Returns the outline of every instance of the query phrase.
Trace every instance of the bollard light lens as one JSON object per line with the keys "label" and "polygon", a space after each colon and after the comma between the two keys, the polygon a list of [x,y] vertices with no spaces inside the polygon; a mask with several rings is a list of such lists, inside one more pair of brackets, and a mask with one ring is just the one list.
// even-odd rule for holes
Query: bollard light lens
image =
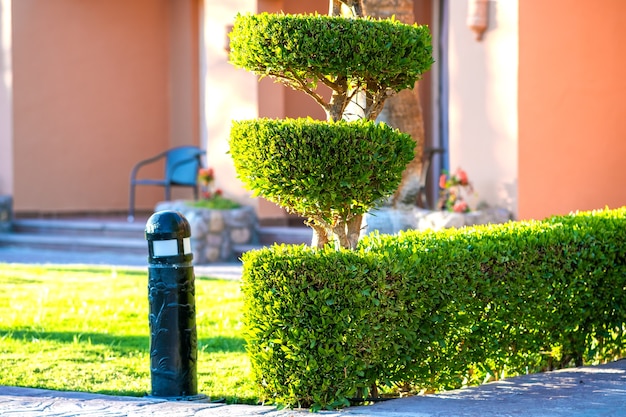
{"label": "bollard light lens", "polygon": [[[178,243],[178,239],[169,239],[167,240],[156,240],[152,242],[153,252],[153,256],[156,257],[177,256],[180,255],[179,250]],[[186,255],[191,253],[191,242],[190,238],[183,238],[183,253]]]}
{"label": "bollard light lens", "polygon": [[152,242],[153,246],[153,256],[158,257],[170,256],[174,256],[179,255],[178,247],[178,243],[176,239],[171,239],[167,240],[156,240]]}

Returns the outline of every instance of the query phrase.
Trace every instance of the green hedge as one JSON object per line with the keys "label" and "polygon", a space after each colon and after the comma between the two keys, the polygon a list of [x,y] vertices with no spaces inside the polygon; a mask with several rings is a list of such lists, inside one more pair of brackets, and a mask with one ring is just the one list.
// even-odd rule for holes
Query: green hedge
{"label": "green hedge", "polygon": [[368,387],[407,383],[421,388],[438,390],[480,382],[485,378],[564,366],[612,359],[624,351],[623,331],[626,317],[626,208],[555,217],[539,222],[518,222],[435,232],[408,232],[395,236],[375,236],[363,238],[357,251],[316,250],[302,246],[276,246],[244,254],[243,288],[245,294],[248,351],[263,398],[289,406],[337,407],[356,395],[367,396]]}
{"label": "green hedge", "polygon": [[345,78],[357,84],[373,84],[384,90],[388,88],[397,91],[407,88],[413,88],[415,83],[432,64],[431,36],[426,26],[409,25],[393,20],[374,20],[369,18],[351,19],[318,15],[290,15],[261,13],[236,16],[230,36],[231,63],[260,75],[268,75],[283,78],[305,80]]}

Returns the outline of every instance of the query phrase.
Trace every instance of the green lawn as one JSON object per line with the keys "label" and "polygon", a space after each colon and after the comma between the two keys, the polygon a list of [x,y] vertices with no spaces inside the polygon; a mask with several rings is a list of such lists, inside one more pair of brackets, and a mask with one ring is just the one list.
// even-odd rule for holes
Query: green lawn
{"label": "green lawn", "polygon": [[[77,267],[0,264],[0,385],[18,386],[136,396],[143,396],[150,392],[147,270],[130,270],[107,267]],[[198,391],[214,400],[224,398],[230,403],[257,403],[250,375],[250,364],[246,354],[242,334],[242,297],[238,282],[196,277],[196,296],[198,343]]]}

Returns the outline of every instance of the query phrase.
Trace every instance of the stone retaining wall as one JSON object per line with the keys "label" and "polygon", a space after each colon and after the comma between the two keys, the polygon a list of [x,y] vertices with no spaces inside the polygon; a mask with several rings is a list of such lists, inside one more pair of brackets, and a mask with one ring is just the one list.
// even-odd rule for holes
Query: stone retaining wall
{"label": "stone retaining wall", "polygon": [[432,211],[410,206],[396,208],[384,207],[371,211],[364,216],[362,235],[366,235],[376,230],[382,234],[395,234],[400,231],[413,229],[422,230],[438,230],[446,228],[458,228],[466,226],[505,223],[511,219],[511,215],[507,210],[500,208],[490,208],[483,210],[466,213],[459,213],[444,211]]}
{"label": "stone retaining wall", "polygon": [[232,261],[236,260],[236,255],[234,250],[236,245],[252,245],[258,243],[258,235],[257,228],[258,222],[254,207],[244,207],[226,210],[212,210],[188,206],[184,201],[160,202],[154,210],[176,210],[183,214],[189,223],[191,230],[191,245],[195,264],[201,264]]}

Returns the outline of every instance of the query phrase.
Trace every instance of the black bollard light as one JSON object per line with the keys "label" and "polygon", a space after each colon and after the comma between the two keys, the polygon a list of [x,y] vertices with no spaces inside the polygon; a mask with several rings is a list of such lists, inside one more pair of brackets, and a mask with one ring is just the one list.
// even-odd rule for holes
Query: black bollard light
{"label": "black bollard light", "polygon": [[147,222],[145,231],[149,252],[149,281],[148,285],[150,341],[151,396],[183,400],[193,400],[203,398],[197,391],[197,337],[195,313],[195,288],[190,241],[190,225],[181,213],[169,210],[154,213]]}

